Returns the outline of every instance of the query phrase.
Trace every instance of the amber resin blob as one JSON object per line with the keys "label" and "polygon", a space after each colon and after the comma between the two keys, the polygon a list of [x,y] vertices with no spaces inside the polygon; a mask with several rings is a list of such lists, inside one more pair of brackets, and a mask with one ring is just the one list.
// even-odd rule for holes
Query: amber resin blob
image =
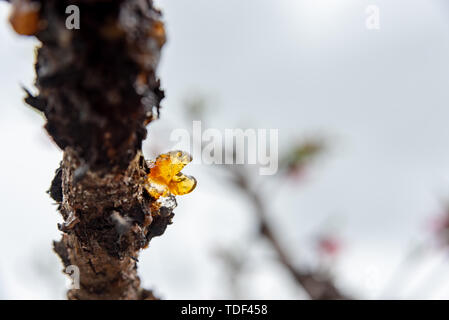
{"label": "amber resin blob", "polygon": [[40,3],[34,2],[27,0],[12,0],[12,10],[10,14],[9,21],[15,32],[21,35],[35,35],[42,27],[43,23],[39,17]]}
{"label": "amber resin blob", "polygon": [[181,171],[186,165],[192,161],[191,157],[188,153],[181,151],[173,151],[159,155],[154,162],[150,162],[150,170],[151,170],[146,179],[145,188],[153,198],[158,199],[161,197],[166,197],[172,195],[183,195],[192,192],[195,188],[197,183],[195,178],[190,176],[184,175]]}

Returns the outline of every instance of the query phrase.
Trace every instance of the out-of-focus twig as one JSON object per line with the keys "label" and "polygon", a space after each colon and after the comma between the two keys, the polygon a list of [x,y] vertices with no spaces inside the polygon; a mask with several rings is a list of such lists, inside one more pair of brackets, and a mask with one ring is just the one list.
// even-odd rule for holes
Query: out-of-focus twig
{"label": "out-of-focus twig", "polygon": [[231,298],[235,300],[244,298],[242,295],[239,285],[239,276],[242,272],[245,267],[246,259],[245,260],[246,255],[245,251],[241,249],[236,251],[235,248],[230,249],[226,248],[218,248],[216,251],[216,256],[222,260],[227,270],[227,275],[229,283],[229,287],[231,291]]}
{"label": "out-of-focus twig", "polygon": [[281,263],[289,272],[296,281],[307,293],[312,300],[336,300],[349,299],[349,297],[338,290],[331,280],[331,279],[320,274],[309,271],[304,271],[295,266],[291,260],[276,234],[268,217],[268,212],[260,194],[254,191],[249,184],[248,177],[241,172],[237,167],[233,166],[226,166],[233,177],[232,182],[242,190],[254,207],[260,228],[260,234],[267,239],[276,253]]}
{"label": "out-of-focus twig", "polygon": [[[298,285],[304,289],[311,299],[316,300],[337,300],[350,299],[349,297],[338,290],[329,276],[317,271],[308,271],[302,270],[294,264],[276,234],[268,218],[269,214],[267,210],[261,194],[257,193],[250,185],[250,179],[244,173],[241,166],[235,165],[228,165],[219,167],[225,167],[230,174],[232,183],[239,188],[252,204],[255,210],[259,225],[260,235],[267,239],[277,255],[280,262],[289,272],[295,280]],[[298,176],[312,159],[324,149],[324,143],[320,140],[313,139],[306,141],[295,146],[289,151],[281,161],[280,169],[287,175]],[[201,97],[195,97],[186,104],[188,113],[192,119],[201,119],[204,124],[205,102]],[[235,164],[235,150],[230,151],[223,149],[223,153],[230,152]],[[240,270],[233,270],[237,272]]]}

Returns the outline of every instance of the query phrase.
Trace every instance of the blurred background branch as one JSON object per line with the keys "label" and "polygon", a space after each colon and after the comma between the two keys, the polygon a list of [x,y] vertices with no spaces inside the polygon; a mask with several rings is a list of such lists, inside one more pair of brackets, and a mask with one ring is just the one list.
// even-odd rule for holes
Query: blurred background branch
{"label": "blurred background branch", "polygon": [[[270,191],[268,198],[266,187],[270,176],[262,176],[261,180],[255,185],[250,176],[251,171],[247,165],[236,165],[236,149],[230,150],[223,149],[222,154],[228,153],[226,159],[233,159],[233,165],[216,165],[216,169],[223,168],[228,174],[227,180],[232,188],[237,189],[251,205],[255,214],[258,233],[257,239],[265,239],[275,253],[278,261],[288,272],[297,285],[305,291],[309,298],[314,300],[349,299],[347,295],[342,293],[335,285],[331,276],[327,270],[304,270],[293,262],[281,240],[276,229],[276,212],[270,211],[268,201],[274,202],[280,185]],[[289,150],[281,159],[280,167],[275,177],[285,179],[292,177],[299,179],[308,165],[314,161],[324,150],[325,144],[323,140],[315,138],[306,140],[289,146]],[[235,253],[231,250],[220,250],[221,256],[229,267],[230,279],[235,296],[240,296],[237,289],[238,274],[242,269],[249,254]],[[197,95],[185,100],[186,119],[200,120],[203,125],[207,125],[206,117],[211,110],[208,107],[207,100],[204,96]],[[326,244],[326,251],[331,244]]]}

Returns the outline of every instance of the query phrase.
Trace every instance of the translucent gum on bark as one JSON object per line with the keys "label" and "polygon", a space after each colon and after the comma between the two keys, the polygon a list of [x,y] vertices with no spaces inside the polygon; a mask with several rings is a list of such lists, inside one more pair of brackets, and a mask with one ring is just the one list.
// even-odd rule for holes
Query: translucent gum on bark
{"label": "translucent gum on bark", "polygon": [[157,199],[161,197],[165,197],[171,195],[183,195],[192,192],[195,188],[197,183],[195,178],[190,176],[184,175],[181,171],[192,159],[189,154],[181,151],[172,151],[168,153],[159,155],[154,162],[150,163],[150,172],[147,177],[145,187],[148,192],[153,198]]}

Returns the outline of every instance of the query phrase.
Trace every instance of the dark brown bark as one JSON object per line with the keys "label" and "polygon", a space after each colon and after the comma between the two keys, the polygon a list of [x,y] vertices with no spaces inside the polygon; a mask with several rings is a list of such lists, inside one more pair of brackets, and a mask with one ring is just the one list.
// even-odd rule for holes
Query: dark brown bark
{"label": "dark brown bark", "polygon": [[[38,96],[27,95],[26,102],[43,113],[47,120],[45,128],[58,146],[64,151],[63,159],[49,190],[50,195],[57,201],[65,223],[58,226],[63,233],[61,241],[53,243],[55,250],[65,265],[76,265],[80,270],[80,289],[68,291],[68,299],[154,299],[150,291],[142,290],[137,272],[137,259],[140,249],[147,246],[152,237],[161,235],[173,217],[172,207],[166,208],[155,202],[142,187],[143,181],[149,170],[141,152],[142,141],[146,136],[146,125],[159,114],[159,104],[163,96],[155,73],[161,49],[165,41],[165,35],[160,13],[154,8],[151,0],[93,1],[73,1],[48,0],[32,2],[38,4],[38,24],[31,30],[42,43],[37,53],[36,74],[36,86],[39,90]],[[65,8],[72,3],[79,7],[81,20],[80,29],[68,30],[65,25],[66,17]],[[14,22],[19,30],[29,33],[30,27],[25,22],[30,16],[16,14]],[[15,9],[30,2],[24,0],[14,3]]]}

